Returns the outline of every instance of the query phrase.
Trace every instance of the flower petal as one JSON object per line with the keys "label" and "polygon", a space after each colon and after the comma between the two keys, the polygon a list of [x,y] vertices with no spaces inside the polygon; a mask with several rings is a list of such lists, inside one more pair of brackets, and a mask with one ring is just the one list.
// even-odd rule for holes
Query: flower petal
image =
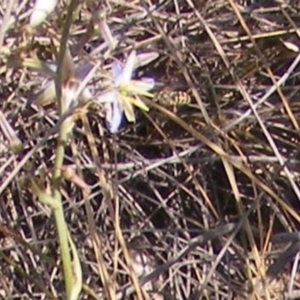
{"label": "flower petal", "polygon": [[114,61],[111,66],[113,79],[114,80],[116,85],[117,85],[117,81],[119,77],[120,78],[122,74],[122,68],[123,66],[121,62],[119,61]]}
{"label": "flower petal", "polygon": [[56,96],[55,84],[53,80],[51,81],[49,81],[45,86],[42,91],[41,91],[36,95],[32,97],[33,98],[29,100],[28,105],[32,105],[30,104],[35,103],[38,105],[44,106],[48,105],[52,103]]}
{"label": "flower petal", "polygon": [[155,85],[155,82],[153,78],[143,78],[140,80],[131,80],[129,85],[128,88],[130,92],[133,92],[138,94],[142,94],[149,91],[153,89]]}
{"label": "flower petal", "polygon": [[112,103],[116,101],[117,101],[118,96],[115,90],[109,90],[111,91],[106,91],[106,92],[100,95],[96,98],[96,103],[100,104],[101,103]]}
{"label": "flower petal", "polygon": [[48,1],[42,0],[36,0],[34,6],[33,10],[30,17],[30,26],[32,27],[36,27],[40,25],[48,16],[50,14],[51,14],[57,4],[58,0],[46,0]]}
{"label": "flower petal", "polygon": [[128,84],[132,76],[134,69],[136,61],[136,51],[133,50],[129,55],[126,61],[123,69],[121,75],[116,78],[116,84],[117,86],[121,85],[125,85]]}
{"label": "flower petal", "polygon": [[66,108],[70,109],[68,108],[74,107],[75,103],[77,102],[76,95],[76,87],[68,87],[64,89],[63,88],[62,94],[64,98]]}
{"label": "flower petal", "polygon": [[159,53],[157,52],[149,52],[147,53],[143,53],[137,54],[136,59],[135,65],[135,69],[139,68],[140,67],[144,66],[150,63],[159,57]]}
{"label": "flower petal", "polygon": [[86,89],[85,87],[80,95],[80,98],[85,101],[87,101],[93,98],[93,96],[91,91],[87,86]]}
{"label": "flower petal", "polygon": [[64,57],[62,63],[62,79],[61,79],[63,83],[70,80],[70,79],[74,78],[75,70],[75,65],[72,58],[71,53],[68,47],[65,50]]}
{"label": "flower petal", "polygon": [[56,64],[52,63],[45,63],[46,66],[54,73],[58,72],[57,71],[57,67]]}
{"label": "flower petal", "polygon": [[74,72],[75,72],[75,78],[79,80],[79,81],[83,81],[85,78],[87,76],[94,66],[92,63],[87,62],[87,63],[82,64],[77,67]]}
{"label": "flower petal", "polygon": [[120,128],[122,123],[123,117],[123,111],[121,105],[119,101],[115,101],[111,103],[105,103],[104,107],[106,111],[106,118],[105,116],[106,122],[106,126],[110,133],[116,133]]}

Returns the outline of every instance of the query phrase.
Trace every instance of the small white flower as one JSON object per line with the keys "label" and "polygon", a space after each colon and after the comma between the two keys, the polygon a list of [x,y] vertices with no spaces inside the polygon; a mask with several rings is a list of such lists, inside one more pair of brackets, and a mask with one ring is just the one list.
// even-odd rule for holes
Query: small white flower
{"label": "small white flower", "polygon": [[[76,67],[71,56],[70,49],[66,48],[65,56],[62,62],[61,87],[61,100],[63,104],[64,113],[68,110],[77,106],[79,102],[87,103],[93,97],[92,93],[87,85],[90,79],[96,70],[97,64],[94,66],[90,63],[86,63]],[[46,86],[34,97],[28,102],[29,106],[33,101],[39,105],[47,105],[56,99],[56,93],[55,80],[52,78],[56,75],[57,69],[57,64],[44,64],[46,68],[49,72],[51,77]],[[71,115],[64,120],[65,127],[68,132],[72,131],[74,124],[75,116]],[[39,63],[43,66],[43,62]]]}
{"label": "small white flower", "polygon": [[50,15],[55,8],[57,4],[58,0],[36,0],[33,10],[30,17],[30,26],[32,27],[36,27],[43,23],[46,18]]}
{"label": "small white flower", "polygon": [[[132,78],[134,70],[143,63],[135,51],[132,51],[124,64],[119,61],[113,62],[112,67],[113,89],[102,94],[97,100],[99,102],[105,103],[106,117],[106,121],[108,129],[111,133],[117,132],[120,128],[122,121],[124,112],[126,119],[130,122],[135,122],[135,116],[133,106],[136,106],[145,111],[149,111],[149,109],[141,100],[139,96],[141,95],[145,96],[152,97],[149,91],[154,88],[155,83],[153,78],[143,78],[140,80],[133,80]],[[155,56],[152,60],[157,57],[155,53]],[[147,57],[148,61],[149,57]]]}
{"label": "small white flower", "polygon": [[[92,98],[92,94],[89,87],[85,86],[77,96],[77,90],[81,82],[83,82],[92,70],[94,66],[90,63],[85,63],[75,67],[68,48],[67,48],[62,70],[63,71],[62,86],[62,95],[65,100],[65,106],[69,108],[75,105],[79,100],[86,101]],[[38,94],[34,96],[28,104],[34,102],[39,105],[45,106],[50,104],[56,98],[56,94],[55,83],[53,79],[52,80],[48,80],[46,84]],[[56,64],[50,64],[39,62],[42,65],[51,72],[52,72],[51,77],[54,77],[57,70]]]}

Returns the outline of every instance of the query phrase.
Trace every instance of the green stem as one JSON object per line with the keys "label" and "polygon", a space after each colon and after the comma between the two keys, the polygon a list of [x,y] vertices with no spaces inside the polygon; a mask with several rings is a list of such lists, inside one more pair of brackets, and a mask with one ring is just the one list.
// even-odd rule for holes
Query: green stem
{"label": "green stem", "polygon": [[[73,278],[72,265],[71,260],[70,249],[68,239],[68,234],[67,236],[68,231],[67,226],[65,220],[63,208],[62,203],[58,209],[54,210],[54,217],[56,225],[58,235],[58,239],[60,247],[60,255],[62,260],[64,275],[66,295],[67,295],[67,299],[70,299],[71,294],[74,281]],[[61,198],[60,194],[58,198]]]}
{"label": "green stem", "polygon": [[[68,120],[64,120],[59,129],[59,133],[57,143],[56,154],[53,172],[53,186],[52,195],[55,200],[59,204],[57,209],[53,210],[57,231],[60,248],[62,262],[65,282],[65,287],[67,299],[70,299],[74,282],[71,260],[70,248],[68,240],[68,232],[67,225],[65,221],[64,213],[60,191],[61,179],[61,171],[63,163],[68,134]],[[59,108],[59,116],[62,117],[65,113],[67,108],[64,99],[63,99],[61,90],[63,74],[63,62],[66,50],[69,33],[73,17],[73,12],[77,5],[77,0],[71,0],[68,9],[66,21],[64,25],[61,39],[59,52],[57,60],[57,67],[58,65],[57,75],[55,79],[56,94]]]}

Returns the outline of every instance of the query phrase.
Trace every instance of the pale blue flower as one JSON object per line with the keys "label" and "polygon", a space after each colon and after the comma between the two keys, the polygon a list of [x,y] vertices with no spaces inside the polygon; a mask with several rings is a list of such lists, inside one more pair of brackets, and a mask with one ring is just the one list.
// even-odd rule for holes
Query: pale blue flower
{"label": "pale blue flower", "polygon": [[[145,111],[149,110],[147,106],[142,101],[139,96],[141,95],[145,96],[152,97],[149,91],[154,88],[155,83],[153,78],[143,78],[140,80],[133,80],[132,77],[136,68],[143,64],[142,59],[136,53],[136,51],[132,51],[124,64],[119,61],[113,62],[111,67],[112,73],[113,89],[102,94],[97,101],[104,103],[106,114],[106,122],[108,129],[111,133],[117,132],[120,128],[123,118],[123,113],[125,114],[126,118],[129,122],[135,122],[134,105]],[[154,53],[155,56],[152,60],[156,58],[158,54]],[[149,57],[147,57],[148,61]]]}

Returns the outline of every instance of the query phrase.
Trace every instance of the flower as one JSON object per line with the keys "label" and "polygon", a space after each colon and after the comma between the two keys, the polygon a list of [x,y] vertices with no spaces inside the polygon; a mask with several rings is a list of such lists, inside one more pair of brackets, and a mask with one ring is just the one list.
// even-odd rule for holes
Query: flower
{"label": "flower", "polygon": [[[67,48],[64,54],[61,67],[61,77],[60,81],[61,87],[61,99],[62,109],[61,114],[65,114],[69,110],[77,107],[78,103],[86,104],[93,96],[89,86],[87,86],[88,82],[95,72],[98,64],[94,65],[90,63],[85,63],[78,66],[75,66],[69,49]],[[43,89],[39,93],[35,95],[28,101],[27,106],[34,102],[39,105],[48,105],[56,99],[56,91],[55,78],[58,68],[56,64],[49,64],[41,62],[37,57],[30,59],[28,59],[23,63],[29,66],[45,72],[49,74],[51,78]],[[71,132],[74,126],[76,114],[72,114],[64,120],[65,127],[67,133]]]}
{"label": "flower", "polygon": [[[135,122],[134,105],[145,111],[149,111],[149,109],[142,101],[139,96],[143,96],[152,97],[149,91],[154,88],[155,83],[153,78],[143,78],[140,80],[133,80],[132,77],[136,68],[144,64],[142,56],[136,54],[136,51],[132,51],[123,65],[119,60],[112,63],[112,73],[113,89],[106,92],[99,97],[98,96],[97,102],[104,102],[104,105],[106,113],[106,122],[108,129],[111,133],[116,133],[120,128],[123,118],[123,112],[128,122]],[[157,54],[153,53],[153,59],[157,58]],[[147,55],[147,63],[151,61]]]}
{"label": "flower", "polygon": [[[92,63],[87,62],[77,66],[74,65],[69,49],[67,48],[63,62],[62,71],[62,95],[64,98],[66,108],[70,108],[76,105],[79,99],[85,102],[92,98],[92,93],[89,87],[85,85],[78,95],[78,88],[80,87],[80,83],[84,82],[90,74],[94,67]],[[57,72],[57,68],[56,64],[50,63],[45,63],[41,61],[36,57],[24,60],[24,66],[42,71],[51,77],[51,80],[47,80],[46,84],[39,93],[32,96],[27,105],[31,105],[33,102],[39,105],[44,106],[51,104],[56,98],[56,91],[54,78]]]}

